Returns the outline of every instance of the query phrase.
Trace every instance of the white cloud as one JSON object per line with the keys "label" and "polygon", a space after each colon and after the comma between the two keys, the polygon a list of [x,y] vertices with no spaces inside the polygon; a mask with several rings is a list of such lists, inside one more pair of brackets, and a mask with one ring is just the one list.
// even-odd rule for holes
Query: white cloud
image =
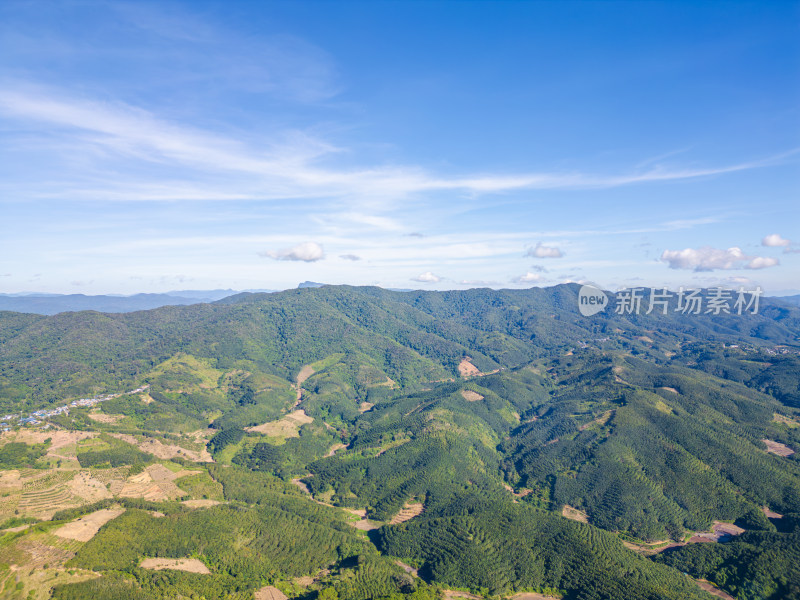
{"label": "white cloud", "polygon": [[411,279],[413,281],[427,283],[436,283],[441,281],[442,277],[436,275],[429,271],[424,273],[423,273],[418,276]]}
{"label": "white cloud", "polygon": [[769,257],[755,257],[747,263],[746,268],[751,269],[761,269],[770,267],[775,266],[779,264],[779,260],[777,258]]}
{"label": "white cloud", "polygon": [[733,247],[726,249],[721,249],[705,246],[697,249],[689,248],[682,250],[666,250],[662,253],[660,261],[667,263],[671,269],[690,269],[698,272],[705,271],[739,269],[762,269],[778,265],[780,261],[771,257],[747,256],[739,247]]}
{"label": "white cloud", "polygon": [[782,237],[780,234],[775,233],[765,236],[762,240],[762,246],[771,247],[787,247],[791,245],[791,241]]}
{"label": "white cloud", "polygon": [[[188,126],[130,104],[75,97],[61,89],[4,81],[0,90],[0,115],[18,121],[19,127],[34,122],[44,125],[26,137],[28,143],[52,154],[83,157],[84,161],[54,188],[27,188],[32,197],[141,199],[140,193],[129,186],[138,184],[149,192],[148,200],[196,199],[183,195],[191,182],[202,199],[208,196],[260,200],[282,198],[344,198],[375,204],[417,193],[443,191],[460,191],[476,194],[528,189],[601,189],[651,182],[689,179],[758,168],[779,162],[785,155],[730,166],[670,170],[659,167],[644,171],[636,169],[623,174],[596,174],[580,172],[531,172],[508,175],[490,173],[443,177],[418,165],[378,166],[367,164],[350,168],[325,167],[323,159],[349,151],[303,131],[277,132],[262,137],[232,136]],[[359,217],[364,224],[392,231],[400,226],[387,217],[366,215]],[[159,169],[147,175],[130,168],[134,160],[141,166],[167,166],[180,175],[167,179]],[[120,159],[132,176],[103,177],[111,170],[120,171]]]}
{"label": "white cloud", "polygon": [[263,256],[277,260],[288,261],[294,261],[313,262],[321,260],[325,257],[322,246],[314,242],[305,242],[292,247],[278,250],[272,250],[259,254]]}
{"label": "white cloud", "polygon": [[545,246],[538,242],[535,248],[529,248],[525,255],[538,258],[561,258],[563,255],[562,251],[557,247],[551,246]]}
{"label": "white cloud", "polygon": [[514,283],[539,283],[544,282],[549,280],[540,273],[537,273],[528,271],[523,275],[517,277],[511,280]]}

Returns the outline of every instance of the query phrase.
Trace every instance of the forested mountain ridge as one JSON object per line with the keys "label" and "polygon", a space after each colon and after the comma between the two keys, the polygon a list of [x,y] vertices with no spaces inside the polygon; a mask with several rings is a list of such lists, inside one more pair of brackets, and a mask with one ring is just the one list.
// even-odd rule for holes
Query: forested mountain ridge
{"label": "forested mountain ridge", "polygon": [[[292,598],[382,598],[424,600],[443,597],[447,588],[498,598],[534,590],[570,600],[708,598],[687,574],[715,582],[741,600],[800,598],[800,570],[793,561],[766,558],[771,543],[793,557],[800,549],[794,525],[800,514],[800,406],[799,309],[765,302],[758,314],[579,315],[576,285],[546,289],[454,292],[403,292],[334,286],[230,297],[216,303],[116,315],[87,312],[44,317],[0,312],[0,398],[4,412],[60,405],[73,398],[139,389],[44,418],[46,429],[19,428],[0,439],[0,483],[12,498],[0,511],[10,527],[39,520],[26,531],[0,537],[0,583],[34,543],[63,550],[56,563],[92,578],[53,580],[54,597],[65,599],[213,597],[249,600],[260,586],[275,585]],[[123,511],[90,540],[63,547],[50,532],[73,519],[109,510]],[[722,522],[748,533],[727,543],[684,544]],[[144,559],[200,560],[197,573],[147,570]],[[58,500],[70,512],[41,512]],[[653,559],[648,554],[675,545]]]}
{"label": "forested mountain ridge", "polygon": [[462,292],[393,292],[377,288],[353,288],[341,285],[299,289],[272,294],[241,294],[213,303],[121,314],[65,313],[48,317],[0,312],[0,410],[11,409],[7,400],[33,399],[49,401],[107,391],[121,391],[141,383],[152,366],[179,352],[205,357],[226,365],[245,360],[263,371],[291,380],[302,366],[337,351],[368,351],[375,363],[401,384],[457,375],[457,365],[465,355],[482,371],[522,365],[528,360],[575,344],[588,343],[606,348],[621,348],[661,358],[690,341],[713,341],[759,345],[798,344],[800,309],[765,302],[758,314],[732,315],[642,315],[621,315],[601,313],[588,319],[577,312],[577,286],[564,285],[546,289],[514,290],[470,290]]}

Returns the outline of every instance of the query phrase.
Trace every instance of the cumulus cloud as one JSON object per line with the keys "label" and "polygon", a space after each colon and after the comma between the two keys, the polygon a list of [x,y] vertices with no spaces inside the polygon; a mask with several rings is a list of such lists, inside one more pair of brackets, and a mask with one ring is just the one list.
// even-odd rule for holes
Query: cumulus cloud
{"label": "cumulus cloud", "polygon": [[778,259],[770,257],[748,256],[739,247],[733,247],[726,249],[719,249],[708,246],[698,248],[687,248],[683,250],[666,250],[662,253],[660,261],[667,263],[671,269],[689,269],[698,272],[705,271],[739,269],[761,269],[779,265]]}
{"label": "cumulus cloud", "polygon": [[361,257],[353,254],[343,254],[345,255],[340,255],[340,258],[350,261],[357,261],[361,260]]}
{"label": "cumulus cloud", "polygon": [[434,283],[442,281],[442,277],[436,275],[429,271],[424,273],[423,273],[418,276],[411,279],[413,281],[427,283]]}
{"label": "cumulus cloud", "polygon": [[305,242],[292,247],[278,250],[270,250],[259,254],[262,256],[274,259],[274,260],[293,261],[313,262],[321,260],[325,257],[322,246],[314,242]]}
{"label": "cumulus cloud", "polygon": [[563,255],[562,251],[557,247],[551,246],[543,246],[540,241],[534,248],[529,248],[525,255],[538,258],[561,258]]}
{"label": "cumulus cloud", "polygon": [[764,237],[762,240],[762,246],[771,247],[787,247],[791,245],[791,241],[782,237],[782,236],[776,233],[774,233]]}
{"label": "cumulus cloud", "polygon": [[512,278],[512,282],[517,283],[540,283],[548,280],[540,273],[532,272],[529,271],[524,274],[513,279]]}

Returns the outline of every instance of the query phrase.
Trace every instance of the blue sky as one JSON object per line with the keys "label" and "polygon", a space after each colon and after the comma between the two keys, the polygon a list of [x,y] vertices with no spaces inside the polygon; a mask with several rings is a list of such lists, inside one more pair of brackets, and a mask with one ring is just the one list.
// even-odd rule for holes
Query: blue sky
{"label": "blue sky", "polygon": [[675,2],[23,2],[0,2],[0,292],[125,293],[221,288],[288,288],[303,280],[405,288],[525,287],[588,280],[611,289],[636,286],[761,286],[771,294],[800,288],[800,2]]}

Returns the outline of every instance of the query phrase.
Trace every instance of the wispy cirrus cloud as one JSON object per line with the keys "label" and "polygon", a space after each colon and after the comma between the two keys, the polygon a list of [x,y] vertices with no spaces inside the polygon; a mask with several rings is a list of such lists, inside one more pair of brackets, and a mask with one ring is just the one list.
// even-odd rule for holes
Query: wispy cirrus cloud
{"label": "wispy cirrus cloud", "polygon": [[[319,136],[296,130],[272,132],[267,142],[239,132],[225,134],[188,126],[128,103],[77,97],[55,88],[5,81],[0,92],[0,118],[14,122],[39,123],[39,149],[66,155],[77,149],[86,158],[81,170],[60,176],[58,190],[50,192],[61,197],[127,199],[238,199],[267,200],[277,198],[318,197],[397,198],[424,192],[451,191],[478,194],[525,190],[609,188],[642,183],[696,178],[758,168],[772,164],[788,155],[732,165],[694,169],[658,167],[618,174],[596,174],[580,172],[535,172],[516,174],[480,174],[457,177],[442,177],[418,165],[343,167],[324,166],[345,150]],[[142,168],[151,167],[154,171],[127,178],[122,174],[113,179],[102,176],[109,164],[123,162],[129,168],[132,160]],[[365,217],[364,223],[391,229],[394,225],[384,217]],[[183,177],[155,172],[160,165],[184,169]],[[30,135],[27,144],[37,144],[36,133]],[[34,195],[47,196],[47,189],[39,189]],[[210,185],[197,185],[198,179],[208,181]]]}

